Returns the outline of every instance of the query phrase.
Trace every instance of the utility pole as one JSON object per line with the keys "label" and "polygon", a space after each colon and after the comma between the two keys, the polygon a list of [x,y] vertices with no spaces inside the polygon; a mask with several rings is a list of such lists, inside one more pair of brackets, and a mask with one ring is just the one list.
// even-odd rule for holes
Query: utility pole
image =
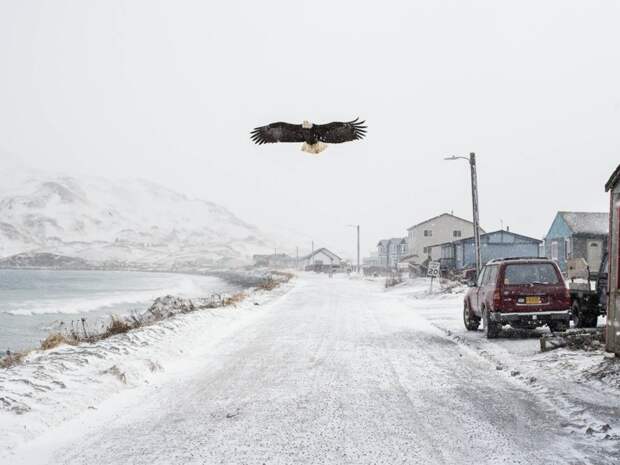
{"label": "utility pole", "polygon": [[471,175],[472,197],[473,218],[476,261],[476,276],[478,279],[481,269],[481,259],[480,242],[479,219],[478,196],[477,174],[476,167],[476,158],[475,153],[471,152],[469,158]]}
{"label": "utility pole", "polygon": [[444,160],[452,160],[463,159],[468,161],[470,165],[472,196],[473,222],[474,232],[475,257],[476,261],[476,279],[479,275],[481,267],[480,234],[479,218],[478,197],[477,173],[476,166],[476,158],[475,153],[471,152],[468,157],[458,156],[445,157]]}
{"label": "utility pole", "polygon": [[361,271],[360,266],[360,225],[358,224],[356,225],[357,233],[357,271],[358,275]]}
{"label": "utility pole", "polygon": [[360,226],[359,224],[353,225],[355,224],[348,224],[345,226],[349,227],[356,228],[357,238],[357,246],[356,244],[357,251],[357,264],[356,269],[357,267],[357,273],[359,274],[361,270],[360,261]]}

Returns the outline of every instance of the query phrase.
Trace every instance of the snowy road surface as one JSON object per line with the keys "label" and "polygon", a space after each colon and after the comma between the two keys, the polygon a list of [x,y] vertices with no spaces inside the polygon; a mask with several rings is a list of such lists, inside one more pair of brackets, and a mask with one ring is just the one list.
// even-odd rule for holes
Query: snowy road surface
{"label": "snowy road surface", "polygon": [[70,464],[396,464],[517,464],[618,463],[593,441],[570,433],[560,410],[499,370],[465,345],[458,344],[420,315],[408,299],[385,292],[379,283],[304,274],[288,294],[260,309],[262,315],[214,345],[203,361],[158,382],[126,391],[38,438],[17,452],[13,463]]}

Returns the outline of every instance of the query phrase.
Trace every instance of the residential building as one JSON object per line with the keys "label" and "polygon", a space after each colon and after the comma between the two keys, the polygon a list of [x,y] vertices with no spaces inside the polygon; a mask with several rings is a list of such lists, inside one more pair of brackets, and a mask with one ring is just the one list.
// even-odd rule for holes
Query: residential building
{"label": "residential building", "polygon": [[[454,241],[463,238],[473,236],[474,230],[473,223],[469,221],[448,213],[445,213],[419,223],[408,228],[407,244],[408,246],[408,254],[412,256],[413,263],[421,264],[429,258],[437,261],[440,257],[440,249],[433,250],[433,246],[440,244]],[[480,229],[481,234],[485,232],[481,227]]]}
{"label": "residential building", "polygon": [[[493,259],[515,257],[538,257],[540,248],[541,240],[512,232],[508,230],[499,230],[480,235],[480,248],[482,265]],[[475,267],[475,246],[473,236],[459,240],[445,243],[433,247],[433,255],[440,254],[439,260],[443,268],[460,270]]]}
{"label": "residential building", "polygon": [[610,193],[610,210],[609,215],[611,220],[609,226],[609,254],[608,296],[606,338],[606,349],[620,357],[620,164],[614,172],[608,181],[605,186],[606,191]]}
{"label": "residential building", "polygon": [[578,212],[558,211],[544,240],[546,256],[556,261],[562,270],[566,272],[567,260],[574,258],[584,258],[592,271],[598,271],[604,254],[607,249],[607,242],[609,227],[609,213],[591,212]]}
{"label": "residential building", "polygon": [[380,240],[377,245],[377,252],[379,265],[387,267],[395,268],[402,257],[406,256],[408,253],[407,238],[399,237],[400,238],[395,238]]}
{"label": "residential building", "polygon": [[310,254],[300,258],[300,267],[303,269],[309,269],[322,270],[330,268],[338,268],[344,265],[343,260],[336,254],[326,248],[319,248]]}

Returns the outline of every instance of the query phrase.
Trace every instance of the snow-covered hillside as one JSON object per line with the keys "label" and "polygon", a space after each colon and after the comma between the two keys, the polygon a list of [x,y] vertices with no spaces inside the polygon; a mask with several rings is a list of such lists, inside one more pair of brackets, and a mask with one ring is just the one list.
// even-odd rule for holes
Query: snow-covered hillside
{"label": "snow-covered hillside", "polygon": [[144,180],[113,180],[98,178],[79,178],[30,172],[4,174],[0,192],[0,258],[24,252],[45,252],[80,258],[92,262],[114,266],[144,266],[166,268],[194,266],[232,266],[248,262],[252,254],[273,250],[271,240],[255,227],[244,222],[223,207],[207,201],[190,198],[160,185]]}

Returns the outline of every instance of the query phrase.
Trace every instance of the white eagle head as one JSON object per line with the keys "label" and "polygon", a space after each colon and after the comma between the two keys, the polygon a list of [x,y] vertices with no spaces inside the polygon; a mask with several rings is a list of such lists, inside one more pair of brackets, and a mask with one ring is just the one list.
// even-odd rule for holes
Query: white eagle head
{"label": "white eagle head", "polygon": [[304,120],[302,124],[302,127],[306,129],[309,129],[313,127],[313,124],[306,120]]}

